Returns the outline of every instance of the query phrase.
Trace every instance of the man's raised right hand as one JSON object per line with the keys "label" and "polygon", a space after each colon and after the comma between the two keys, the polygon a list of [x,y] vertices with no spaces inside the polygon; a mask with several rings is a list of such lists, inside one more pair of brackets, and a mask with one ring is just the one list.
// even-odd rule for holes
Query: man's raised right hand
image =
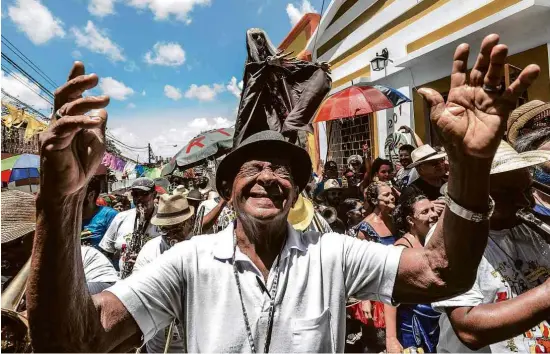
{"label": "man's raised right hand", "polygon": [[[81,96],[84,92],[96,86],[98,82],[98,76],[94,74],[85,75],[85,69],[83,63],[75,62],[70,72],[67,82],[56,90],[54,96],[54,111],[51,122],[47,130],[40,134],[41,176],[41,195],[47,194],[51,197],[61,198],[79,193],[84,193],[86,185],[95,172],[101,161],[105,148],[105,130],[107,118],[107,113],[104,109],[109,103],[109,96]],[[92,114],[86,115],[91,110],[95,110]]]}

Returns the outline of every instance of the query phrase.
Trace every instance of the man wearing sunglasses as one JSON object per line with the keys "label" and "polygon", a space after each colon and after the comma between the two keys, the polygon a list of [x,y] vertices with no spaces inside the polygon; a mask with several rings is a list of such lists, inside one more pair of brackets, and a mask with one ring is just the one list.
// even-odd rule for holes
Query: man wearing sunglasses
{"label": "man wearing sunglasses", "polygon": [[[114,264],[115,268],[123,269],[123,264],[125,260],[121,258],[122,251],[125,249],[133,234],[136,220],[136,207],[132,209],[119,213],[113,220],[100,243],[99,246],[110,257]],[[131,187],[131,195],[135,206],[143,206],[145,213],[146,230],[145,235],[146,240],[142,240],[145,242],[159,235],[158,227],[150,222],[155,213],[155,206],[154,202],[156,197],[155,184],[152,179],[143,177],[135,180]]]}
{"label": "man wearing sunglasses", "polygon": [[[172,195],[164,194],[160,196],[158,210],[151,220],[151,224],[157,226],[161,237],[157,237],[149,241],[144,245],[136,259],[133,271],[135,273],[140,271],[148,264],[153,262],[165,252],[177,243],[190,238],[194,222],[194,215],[195,209],[181,193],[176,193]],[[147,353],[160,353],[164,351],[168,336],[168,328],[159,330],[146,344]],[[179,353],[184,352],[185,348],[183,340],[183,329],[180,323],[172,327],[172,338],[169,348],[169,352],[174,353]]]}
{"label": "man wearing sunglasses", "polygon": [[441,215],[445,207],[445,202],[439,198],[443,196],[440,190],[442,186],[446,183],[446,171],[445,162],[446,152],[437,151],[427,143],[417,148],[411,153],[412,163],[408,165],[408,168],[416,167],[419,177],[405,188],[402,192],[400,200],[406,200],[412,196],[422,194],[427,196],[429,200],[433,201],[437,213]]}

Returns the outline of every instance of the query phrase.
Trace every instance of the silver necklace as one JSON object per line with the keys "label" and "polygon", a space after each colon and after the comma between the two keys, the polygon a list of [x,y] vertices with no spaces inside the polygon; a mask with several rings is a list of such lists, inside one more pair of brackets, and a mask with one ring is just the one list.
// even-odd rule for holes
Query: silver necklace
{"label": "silver necklace", "polygon": [[[268,319],[268,325],[266,339],[264,347],[264,353],[268,353],[270,345],[275,305],[275,299],[277,290],[279,275],[279,265],[281,256],[281,252],[286,243],[286,237],[277,258],[275,273],[270,290],[270,301]],[[234,230],[234,247],[232,261],[234,274],[239,294],[247,336],[252,353],[256,353],[256,350],[252,333],[243,299],[241,286],[238,274],[238,272],[235,260],[237,244],[236,232]]]}

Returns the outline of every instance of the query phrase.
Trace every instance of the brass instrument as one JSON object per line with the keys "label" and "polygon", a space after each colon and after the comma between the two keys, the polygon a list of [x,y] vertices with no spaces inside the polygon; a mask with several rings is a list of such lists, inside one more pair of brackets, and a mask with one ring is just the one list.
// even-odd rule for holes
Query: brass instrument
{"label": "brass instrument", "polygon": [[31,353],[32,351],[28,330],[28,320],[17,312],[23,301],[26,290],[27,280],[30,272],[31,264],[31,257],[23,267],[11,282],[2,294],[1,303],[2,310],[1,315],[2,330],[1,334],[2,340],[2,352],[7,353]]}
{"label": "brass instrument", "polygon": [[335,208],[329,206],[319,205],[318,208],[319,213],[323,216],[329,224],[331,224],[335,222],[337,218],[337,212]]}
{"label": "brass instrument", "polygon": [[516,216],[524,223],[531,227],[537,232],[541,234],[547,238],[550,238],[550,226],[539,219],[532,214],[529,210],[523,209],[517,211]]}
{"label": "brass instrument", "polygon": [[121,279],[128,277],[132,272],[134,266],[134,262],[130,262],[128,261],[131,256],[138,254],[142,247],[145,240],[145,235],[148,223],[145,219],[145,209],[143,205],[140,204],[136,206],[136,217],[134,225],[134,231],[131,239],[125,250],[124,255],[126,261],[124,263],[123,268],[121,271]]}

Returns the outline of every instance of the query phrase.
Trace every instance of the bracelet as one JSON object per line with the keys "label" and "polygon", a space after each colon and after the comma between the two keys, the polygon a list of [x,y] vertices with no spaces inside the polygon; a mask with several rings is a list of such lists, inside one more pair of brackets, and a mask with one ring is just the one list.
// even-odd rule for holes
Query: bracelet
{"label": "bracelet", "polygon": [[489,195],[489,210],[485,213],[477,213],[464,208],[458,204],[445,192],[445,200],[450,211],[456,215],[464,219],[475,222],[480,222],[489,220],[493,213],[495,205],[494,201]]}

